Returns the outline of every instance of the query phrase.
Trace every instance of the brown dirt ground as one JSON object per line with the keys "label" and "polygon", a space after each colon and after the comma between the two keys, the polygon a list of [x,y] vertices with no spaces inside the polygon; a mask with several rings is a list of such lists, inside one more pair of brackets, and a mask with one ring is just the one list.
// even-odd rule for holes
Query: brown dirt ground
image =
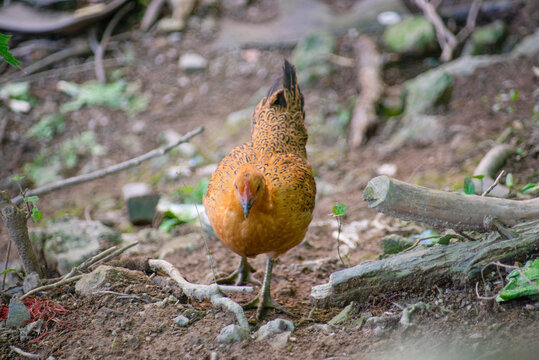
{"label": "brown dirt ground", "polygon": [[[397,292],[374,296],[359,306],[359,312],[343,325],[326,331],[313,325],[327,322],[342,309],[313,309],[308,297],[312,286],[325,283],[332,272],[342,268],[337,258],[337,244],[331,233],[336,229],[329,214],[335,202],[344,202],[349,208],[344,224],[376,217],[362,200],[362,189],[383,163],[398,164],[396,178],[438,189],[455,190],[505,128],[512,128],[512,143],[523,150],[523,155],[512,160],[506,169],[514,174],[517,188],[529,182],[539,182],[538,130],[532,119],[538,81],[531,71],[539,59],[535,57],[480,69],[471,76],[457,79],[449,108],[438,110],[448,125],[445,139],[426,146],[407,145],[391,154],[379,150],[392,132],[392,123],[386,122],[360,151],[348,152],[342,134],[329,131],[337,103],[344,107],[357,90],[353,69],[341,68],[317,85],[303,88],[306,99],[307,125],[310,130],[310,159],[319,181],[333,185],[336,191],[318,199],[313,222],[303,243],[282,256],[273,271],[272,292],[275,299],[294,313],[292,318],[269,310],[265,319],[289,318],[297,327],[285,349],[273,349],[269,342],[252,340],[230,345],[220,345],[215,339],[221,329],[234,321],[230,315],[212,309],[210,304],[185,300],[174,286],[164,284],[161,278],[141,273],[140,282],[114,284],[110,290],[138,296],[124,300],[112,294],[90,297],[76,295],[73,286],[65,286],[44,296],[63,305],[69,312],[56,327],[54,332],[33,344],[21,343],[16,335],[5,333],[0,337],[0,358],[16,358],[7,345],[15,345],[33,353],[67,359],[131,358],[144,359],[209,358],[214,351],[220,359],[279,359],[284,358],[317,359],[413,359],[481,359],[500,358],[531,359],[539,347],[537,342],[539,305],[528,299],[501,305],[477,299],[472,284],[462,287],[431,287],[420,293]],[[279,74],[283,58],[291,55],[288,50],[261,50],[257,62],[249,63],[245,50],[215,51],[210,48],[215,32],[200,32],[200,25],[194,22],[178,44],[170,44],[164,35],[129,33],[118,45],[117,51],[134,50],[136,61],[123,67],[127,80],[136,82],[149,101],[148,110],[134,118],[121,112],[97,107],[84,108],[69,116],[67,131],[53,141],[58,142],[90,128],[96,131],[99,143],[107,147],[108,153],[96,162],[102,166],[130,158],[158,146],[158,134],[167,128],[183,133],[203,124],[206,132],[192,141],[203,154],[206,165],[215,162],[233,146],[247,139],[249,127],[229,128],[223,125],[227,114],[247,107],[253,94],[268,87]],[[162,181],[162,167],[186,161],[173,154],[166,164],[146,164],[134,170],[41,197],[40,206],[46,218],[53,218],[63,213],[100,219],[107,218],[107,213],[122,206],[121,185],[133,181],[150,181],[162,193],[167,194],[182,186],[196,184],[200,177],[196,174],[175,184]],[[54,89],[58,79],[81,82],[95,78],[92,71],[40,79],[32,83],[32,94],[39,102],[29,115],[15,115],[7,125],[6,134],[14,134],[1,144],[2,154],[13,154],[2,159],[0,179],[16,172],[45,145],[19,137],[37,118],[69,99]],[[196,247],[176,251],[166,257],[190,282],[207,283],[212,279],[206,249],[200,240]],[[379,240],[383,232],[365,234],[348,255],[351,264],[376,259],[380,253]],[[187,328],[176,327],[172,319],[180,313],[177,303],[144,308],[145,303],[164,299],[174,293],[184,307],[191,305],[201,316]],[[178,55],[190,51],[203,54],[217,70],[185,75],[177,67]],[[219,242],[208,242],[216,270],[223,273],[233,270],[238,259]],[[491,111],[497,94],[516,89],[520,94],[512,113]],[[413,325],[405,330],[397,323],[402,307],[419,301],[427,303],[429,308],[412,317]],[[384,332],[375,334],[374,325],[358,325],[361,311],[387,318]],[[264,17],[259,10],[245,14],[232,7],[220,15],[257,21]],[[340,36],[339,55],[351,56],[354,37]],[[260,256],[251,262],[259,271],[254,277],[262,278],[264,258]],[[148,124],[141,135],[131,130],[136,119]],[[3,254],[7,243],[5,228],[0,228],[0,249]],[[254,332],[259,326],[252,310],[247,312]],[[152,253],[134,253],[129,256],[136,259],[150,258]],[[125,213],[114,224],[125,231]],[[401,82],[408,76],[397,71],[393,76]],[[193,228],[186,225],[177,235],[192,232]],[[250,297],[234,296],[242,303]],[[269,8],[270,1],[262,4],[259,9]]]}

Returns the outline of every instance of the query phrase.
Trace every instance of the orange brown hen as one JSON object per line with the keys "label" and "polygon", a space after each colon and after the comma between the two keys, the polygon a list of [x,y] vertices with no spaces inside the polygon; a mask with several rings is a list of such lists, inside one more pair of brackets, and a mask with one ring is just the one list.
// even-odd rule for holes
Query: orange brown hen
{"label": "orange brown hen", "polygon": [[267,263],[265,276],[259,295],[250,305],[257,305],[257,318],[261,318],[265,308],[273,308],[288,312],[270,298],[270,283],[273,263],[277,257],[300,243],[304,237],[311,219],[315,204],[316,186],[305,148],[308,136],[304,123],[304,100],[298,84],[295,68],[285,59],[283,70],[282,87],[280,79],[273,85],[254,110],[251,122],[251,141],[235,148],[220,162],[210,181],[203,202],[212,227],[219,238],[227,247],[241,256],[242,260],[236,273],[239,283],[250,279],[251,268],[245,258],[267,253]]}

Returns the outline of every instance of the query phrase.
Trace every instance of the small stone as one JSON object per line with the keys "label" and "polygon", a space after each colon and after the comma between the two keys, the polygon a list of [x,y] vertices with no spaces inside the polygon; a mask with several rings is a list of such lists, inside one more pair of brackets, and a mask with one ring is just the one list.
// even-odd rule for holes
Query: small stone
{"label": "small stone", "polygon": [[278,317],[277,319],[270,321],[264,325],[260,327],[258,331],[256,332],[255,336],[257,340],[261,340],[266,339],[276,334],[286,332],[290,332],[294,331],[294,327],[293,323],[289,320],[282,319]]}
{"label": "small stone", "polygon": [[327,324],[314,324],[307,328],[313,330],[318,331],[322,331],[326,333],[331,333],[333,329],[333,327]]}
{"label": "small stone", "polygon": [[287,331],[288,332],[281,333],[274,336],[269,342],[270,346],[275,350],[277,350],[285,348],[287,344],[290,337],[291,332]]}
{"label": "small stone", "polygon": [[9,328],[18,328],[22,326],[25,322],[31,319],[31,316],[29,311],[22,301],[16,297],[12,297],[9,304],[9,309],[6,322],[6,326]]}
{"label": "small stone", "polygon": [[76,292],[82,295],[90,295],[103,290],[109,290],[111,284],[116,284],[121,281],[130,282],[141,282],[145,281],[145,277],[140,271],[130,270],[124,268],[108,266],[109,265],[100,265],[95,270],[88,274],[84,274],[81,279],[77,281],[75,288]]}
{"label": "small stone", "polygon": [[217,338],[218,343],[224,343],[228,344],[242,341],[248,339],[249,335],[249,331],[246,329],[234,324],[232,324],[223,328]]}
{"label": "small stone", "polygon": [[126,336],[125,341],[128,345],[129,346],[134,349],[138,348],[140,346],[140,342],[136,336],[130,334]]}
{"label": "small stone", "polygon": [[155,217],[156,211],[156,207],[160,197],[158,194],[154,194],[150,186],[144,183],[130,183],[123,186],[122,190],[124,199],[126,202],[127,210],[130,222],[135,225],[142,225],[151,224]]}
{"label": "small stone", "polygon": [[389,163],[384,163],[386,164],[382,164],[376,171],[378,175],[384,175],[392,177],[393,176],[397,173],[398,168],[397,165]]}
{"label": "small stone", "polygon": [[180,42],[182,37],[182,34],[179,32],[172,32],[167,36],[167,40],[169,44],[176,44]]}
{"label": "small stone", "polygon": [[181,327],[185,327],[189,325],[190,319],[183,315],[176,316],[173,320],[177,325]]}
{"label": "small stone", "polygon": [[526,304],[525,307],[525,309],[530,311],[534,311],[536,307],[532,304]]}
{"label": "small stone", "polygon": [[390,51],[408,54],[423,54],[436,48],[437,44],[436,35],[434,27],[425,17],[419,16],[414,16],[406,19],[387,28],[383,35],[383,39],[385,44]]}
{"label": "small stone", "polygon": [[210,355],[210,360],[218,360],[218,354],[214,351],[212,351]]}
{"label": "small stone", "polygon": [[208,67],[208,62],[205,58],[198,54],[194,53],[186,53],[180,57],[179,62],[179,68],[187,72],[194,72],[204,70]]}
{"label": "small stone", "polygon": [[30,340],[31,336],[32,333],[39,334],[41,330],[41,327],[43,323],[43,318],[38,320],[30,323],[20,329],[20,338],[21,342],[26,342],[24,341]]}
{"label": "small stone", "polygon": [[374,330],[374,335],[377,337],[381,337],[385,336],[385,335],[387,331],[383,326],[377,326]]}

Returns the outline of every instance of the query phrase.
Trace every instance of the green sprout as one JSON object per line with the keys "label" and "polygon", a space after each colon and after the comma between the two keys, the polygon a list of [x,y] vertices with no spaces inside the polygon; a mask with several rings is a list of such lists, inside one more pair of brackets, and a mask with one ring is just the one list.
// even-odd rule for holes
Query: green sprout
{"label": "green sprout", "polygon": [[346,214],[347,208],[344,204],[340,203],[336,203],[333,207],[332,209],[333,211],[332,216],[336,217],[338,226],[337,245],[338,256],[343,266],[347,266],[346,265],[343,260],[340,253],[340,235],[342,227],[342,217]]}

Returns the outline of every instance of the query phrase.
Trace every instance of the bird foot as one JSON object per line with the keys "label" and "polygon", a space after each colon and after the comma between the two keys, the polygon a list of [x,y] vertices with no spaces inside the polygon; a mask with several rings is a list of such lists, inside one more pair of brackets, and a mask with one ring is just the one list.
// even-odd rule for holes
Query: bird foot
{"label": "bird foot", "polygon": [[[274,309],[285,314],[289,316],[293,316],[291,312],[284,307],[274,301],[269,294],[260,296],[260,293],[257,297],[250,302],[242,306],[245,309],[250,309],[257,308],[257,320],[262,320],[265,309]],[[262,296],[262,302],[260,299]]]}
{"label": "bird foot", "polygon": [[259,281],[252,277],[252,274],[257,271],[245,260],[243,258],[237,269],[232,273],[228,276],[221,278],[217,279],[217,284],[226,284],[241,285],[250,283],[253,284],[258,285],[262,284]]}

